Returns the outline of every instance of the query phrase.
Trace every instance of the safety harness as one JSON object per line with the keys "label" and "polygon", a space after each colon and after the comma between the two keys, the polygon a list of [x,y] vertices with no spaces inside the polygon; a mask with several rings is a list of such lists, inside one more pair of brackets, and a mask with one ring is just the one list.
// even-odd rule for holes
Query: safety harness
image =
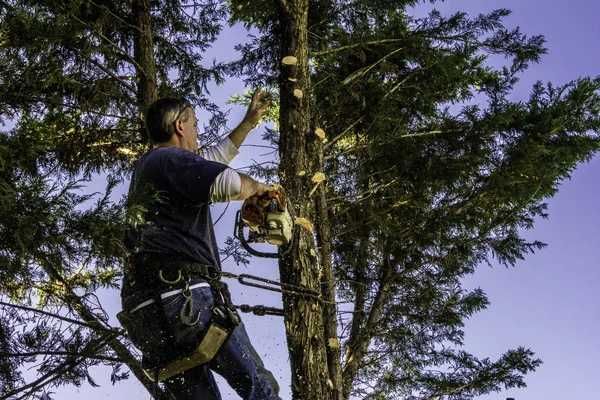
{"label": "safety harness", "polygon": [[[135,268],[135,271],[147,271],[143,273],[130,271],[135,280],[131,284],[136,287],[135,281],[144,282],[144,287],[155,285],[156,290],[150,289],[145,295],[139,294],[124,300],[124,310],[116,315],[123,326],[132,326],[135,313],[146,306],[156,303],[160,308],[164,299],[179,294],[183,295],[185,299],[179,314],[182,323],[192,326],[198,322],[198,316],[193,316],[193,297],[191,291],[197,288],[209,286],[213,295],[214,303],[210,321],[204,335],[195,348],[183,349],[174,359],[154,365],[144,365],[144,369],[149,378],[161,382],[194,367],[210,362],[215,356],[235,328],[241,322],[236,310],[260,316],[268,315],[283,316],[283,309],[261,305],[233,304],[226,284],[222,282],[222,278],[236,279],[242,285],[311,299],[321,302],[325,302],[317,291],[304,287],[280,282],[248,274],[236,274],[219,270],[212,266],[196,263],[184,263],[146,258],[139,261],[140,268]],[[165,318],[163,323],[166,333],[171,329]],[[164,319],[165,311],[161,307],[160,314]]]}
{"label": "safety harness", "polygon": [[138,256],[131,260],[132,266],[129,270],[132,286],[136,287],[138,282],[143,282],[144,290],[124,300],[124,309],[117,316],[123,326],[132,326],[132,320],[140,309],[153,304],[159,307],[163,329],[172,337],[172,328],[166,319],[162,299],[181,294],[185,298],[179,313],[180,320],[184,325],[193,326],[198,323],[200,315],[194,315],[193,290],[200,287],[210,286],[214,301],[207,329],[195,348],[179,349],[174,360],[161,361],[158,365],[145,366],[144,370],[149,377],[157,381],[163,381],[198,365],[204,364],[212,360],[233,330],[241,321],[231,301],[230,293],[225,283],[221,282],[219,270],[213,266],[196,263],[158,259],[148,256]]}

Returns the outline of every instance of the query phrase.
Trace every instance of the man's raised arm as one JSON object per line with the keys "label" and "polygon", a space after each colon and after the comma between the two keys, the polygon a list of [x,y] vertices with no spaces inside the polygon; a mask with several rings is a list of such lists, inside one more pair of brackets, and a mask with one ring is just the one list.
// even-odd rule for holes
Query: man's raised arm
{"label": "man's raised arm", "polygon": [[229,164],[232,160],[239,152],[239,148],[246,138],[249,132],[259,123],[261,118],[271,105],[271,98],[268,92],[265,92],[259,89],[254,92],[252,99],[245,116],[241,123],[225,138],[215,145],[201,149],[199,153],[202,157],[208,160]]}
{"label": "man's raised arm", "polygon": [[269,93],[260,89],[258,89],[253,93],[250,105],[249,105],[245,116],[242,121],[228,136],[232,143],[239,148],[244,141],[248,134],[260,121],[263,115],[264,115],[271,105],[271,97]]}

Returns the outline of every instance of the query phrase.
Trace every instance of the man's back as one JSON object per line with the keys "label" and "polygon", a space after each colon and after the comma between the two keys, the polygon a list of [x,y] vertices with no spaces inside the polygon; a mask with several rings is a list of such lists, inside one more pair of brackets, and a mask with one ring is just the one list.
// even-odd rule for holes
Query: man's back
{"label": "man's back", "polygon": [[209,197],[210,187],[216,176],[228,167],[217,162],[206,160],[192,152],[174,147],[159,147],[148,152],[137,163],[130,185],[128,203],[128,218],[130,223],[126,238],[126,245],[131,253],[155,254],[166,257],[173,257],[187,261],[220,267],[220,263],[209,208]]}

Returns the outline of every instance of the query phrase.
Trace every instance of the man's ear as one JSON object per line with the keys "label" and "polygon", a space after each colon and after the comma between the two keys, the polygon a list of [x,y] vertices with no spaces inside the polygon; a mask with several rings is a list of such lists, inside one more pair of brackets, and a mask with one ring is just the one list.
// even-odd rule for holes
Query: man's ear
{"label": "man's ear", "polygon": [[182,137],[183,137],[183,133],[184,131],[183,126],[183,122],[179,119],[174,122],[174,128],[175,128],[174,132],[177,136]]}

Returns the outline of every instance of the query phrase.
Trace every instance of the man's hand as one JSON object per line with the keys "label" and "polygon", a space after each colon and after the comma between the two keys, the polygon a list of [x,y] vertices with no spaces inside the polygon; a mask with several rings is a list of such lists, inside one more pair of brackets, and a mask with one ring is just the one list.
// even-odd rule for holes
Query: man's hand
{"label": "man's hand", "polygon": [[263,116],[268,110],[272,101],[271,96],[268,92],[258,89],[253,93],[250,105],[249,105],[245,116],[243,120],[228,136],[235,146],[239,148],[244,141],[248,134],[260,121]]}
{"label": "man's hand", "polygon": [[271,106],[272,101],[271,94],[261,89],[257,89],[252,96],[251,102],[247,110],[244,120],[256,125]]}
{"label": "man's hand", "polygon": [[241,186],[240,193],[236,200],[244,200],[255,195],[261,195],[266,192],[273,191],[277,191],[278,187],[275,185],[269,185],[259,182],[248,176],[240,172],[239,174],[241,181]]}

